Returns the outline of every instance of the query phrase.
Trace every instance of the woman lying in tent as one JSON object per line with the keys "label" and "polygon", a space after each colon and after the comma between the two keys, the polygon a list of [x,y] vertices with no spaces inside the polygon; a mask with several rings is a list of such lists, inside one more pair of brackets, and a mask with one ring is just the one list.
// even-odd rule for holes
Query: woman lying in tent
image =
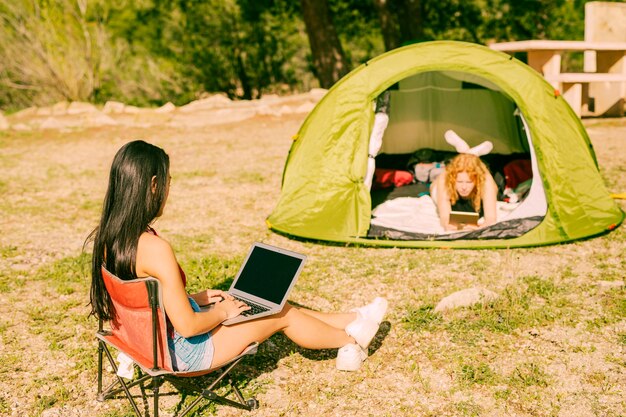
{"label": "woman lying in tent", "polygon": [[[488,141],[470,149],[465,141],[449,129],[445,134],[446,141],[455,147],[460,154],[453,158],[445,167],[445,171],[435,179],[430,188],[431,197],[437,206],[437,210],[442,227],[446,230],[471,230],[496,224],[496,205],[498,190],[497,185],[485,164],[480,160],[479,156],[489,153],[494,146]],[[458,212],[478,213],[474,222],[467,220],[456,220],[456,216],[465,217]],[[478,218],[484,218],[483,222],[478,225]]]}

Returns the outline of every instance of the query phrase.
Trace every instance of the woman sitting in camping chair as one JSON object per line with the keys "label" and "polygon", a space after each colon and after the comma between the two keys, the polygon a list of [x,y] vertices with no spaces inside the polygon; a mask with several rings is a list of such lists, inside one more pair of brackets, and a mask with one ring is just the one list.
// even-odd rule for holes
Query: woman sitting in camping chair
{"label": "woman sitting in camping chair", "polygon": [[[163,290],[164,306],[168,321],[168,343],[170,352],[178,371],[205,370],[226,363],[239,354],[252,342],[260,342],[280,331],[301,347],[312,349],[339,348],[336,365],[339,370],[356,371],[367,356],[367,348],[377,331],[387,307],[387,301],[379,297],[371,303],[348,313],[323,313],[286,305],[279,314],[228,326],[220,324],[250,308],[223,291],[211,289],[188,295],[185,289],[186,278],[169,243],[159,236],[150,225],[162,214],[168,197],[170,184],[169,157],[162,149],[142,141],[133,141],[123,146],[116,154],[112,164],[100,222],[90,236],[93,240],[91,298],[92,314],[103,320],[113,320],[115,315],[102,276],[101,266],[125,281],[142,277],[153,277],[159,280]],[[211,309],[201,310],[200,306],[210,305]]]}
{"label": "woman sitting in camping chair", "polygon": [[[496,183],[485,164],[480,160],[479,156],[490,152],[493,145],[487,141],[471,149],[467,143],[452,131],[448,130],[445,134],[446,141],[454,146],[460,154],[447,163],[444,172],[433,181],[430,191],[431,196],[436,205],[441,225],[446,231],[457,230],[471,230],[496,224],[496,205],[498,188]],[[477,213],[476,222],[461,223],[450,218],[454,212],[462,212]],[[480,217],[484,219],[482,223],[477,222]]]}

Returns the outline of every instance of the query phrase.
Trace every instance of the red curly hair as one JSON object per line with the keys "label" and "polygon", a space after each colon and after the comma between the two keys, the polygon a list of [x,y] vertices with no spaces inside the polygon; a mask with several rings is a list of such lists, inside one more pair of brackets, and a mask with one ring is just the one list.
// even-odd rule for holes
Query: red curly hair
{"label": "red curly hair", "polygon": [[446,166],[445,175],[445,184],[446,190],[450,198],[451,205],[455,204],[459,198],[456,188],[456,183],[457,175],[462,172],[466,173],[474,184],[474,188],[468,197],[472,204],[476,212],[480,212],[481,205],[481,201],[485,180],[488,173],[488,169],[484,163],[477,156],[470,154],[459,154],[450,161]]}

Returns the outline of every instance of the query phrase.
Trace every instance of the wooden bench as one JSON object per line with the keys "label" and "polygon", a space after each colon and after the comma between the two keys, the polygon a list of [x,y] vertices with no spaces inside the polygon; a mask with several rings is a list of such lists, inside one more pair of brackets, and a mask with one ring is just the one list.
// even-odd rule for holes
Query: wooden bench
{"label": "wooden bench", "polygon": [[[528,65],[543,75],[549,83],[559,90],[578,116],[598,116],[602,115],[623,116],[626,97],[626,42],[597,42],[575,41],[539,40],[529,40],[525,41],[497,43],[490,45],[491,49],[510,53],[523,52],[528,53]],[[563,52],[580,51],[584,52],[586,57],[594,57],[595,61],[593,68],[595,72],[561,73],[561,63]],[[595,98],[589,95],[589,84],[594,84]]]}
{"label": "wooden bench", "polygon": [[[589,94],[589,84],[609,83],[609,88],[616,83],[626,83],[626,74],[596,73],[561,73],[559,74],[546,76],[545,79],[558,89],[569,104],[579,117],[584,113],[586,115],[592,115],[601,111],[596,109],[596,99]],[[601,110],[603,114],[622,116],[624,104],[622,99],[618,99],[613,105],[613,107],[605,107]]]}

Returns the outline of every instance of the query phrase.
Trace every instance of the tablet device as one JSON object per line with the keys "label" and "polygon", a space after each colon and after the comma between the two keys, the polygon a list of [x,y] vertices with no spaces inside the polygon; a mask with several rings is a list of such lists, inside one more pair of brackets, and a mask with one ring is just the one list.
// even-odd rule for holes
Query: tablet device
{"label": "tablet device", "polygon": [[457,226],[458,229],[462,229],[465,225],[478,226],[479,214],[474,212],[451,211],[450,216],[450,224]]}

